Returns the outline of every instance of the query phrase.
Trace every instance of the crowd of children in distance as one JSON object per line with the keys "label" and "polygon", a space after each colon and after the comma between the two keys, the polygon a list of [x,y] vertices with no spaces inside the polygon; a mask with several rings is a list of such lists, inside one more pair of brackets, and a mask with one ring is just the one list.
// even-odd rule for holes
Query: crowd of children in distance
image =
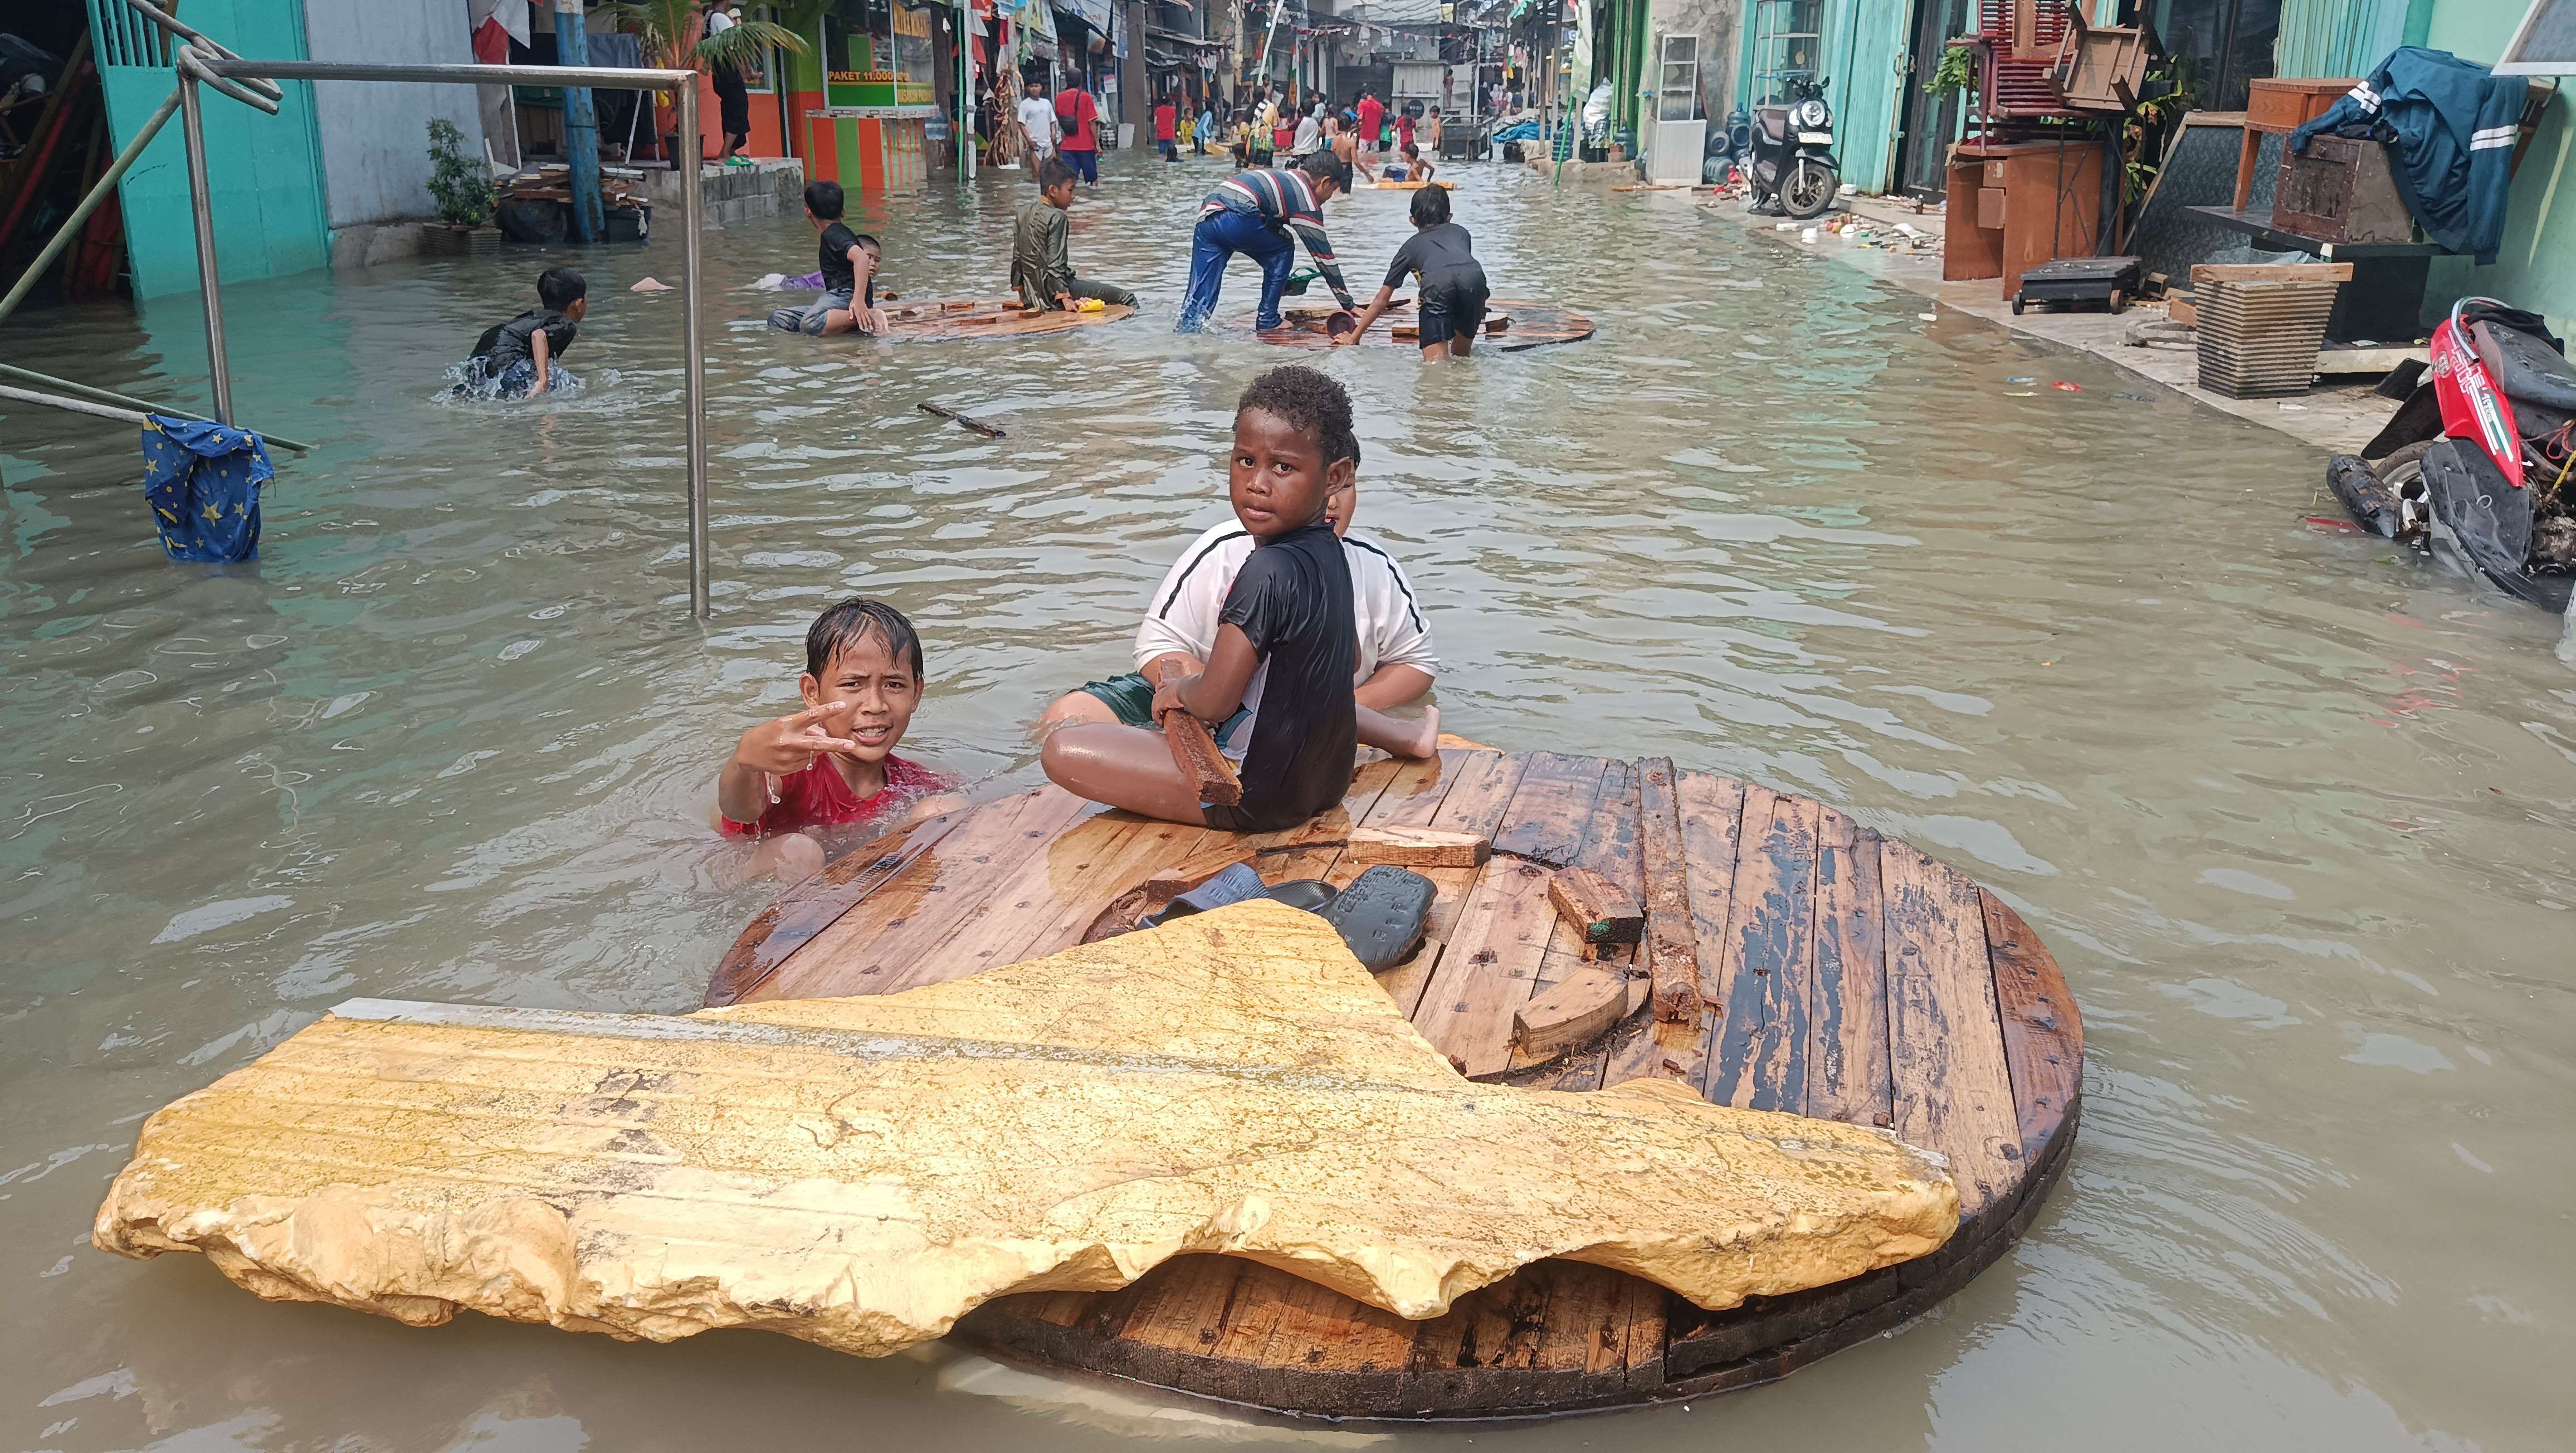
{"label": "crowd of children in distance", "polygon": [[[1238,399],[1227,473],[1233,519],[1191,541],[1151,596],[1135,644],[1136,673],[1088,683],[1051,704],[1039,725],[1044,773],[1067,792],[1162,820],[1242,832],[1284,829],[1336,807],[1347,792],[1360,744],[1412,758],[1432,755],[1439,735],[1437,709],[1402,719],[1384,713],[1422,699],[1438,668],[1422,607],[1402,569],[1379,543],[1350,532],[1361,452],[1346,391],[1315,370],[1287,365],[1259,376]],[[800,710],[746,729],[718,778],[712,816],[720,833],[758,839],[755,868],[798,879],[822,867],[826,853],[813,831],[857,825],[879,832],[962,806],[949,779],[895,753],[925,691],[924,653],[912,624],[890,604],[857,598],[826,609],[808,631]],[[1241,757],[1242,800],[1232,807],[1203,802],[1174,762],[1157,720],[1177,708],[1208,724],[1229,756]],[[1169,665],[1180,668],[1158,688],[1146,684]]]}

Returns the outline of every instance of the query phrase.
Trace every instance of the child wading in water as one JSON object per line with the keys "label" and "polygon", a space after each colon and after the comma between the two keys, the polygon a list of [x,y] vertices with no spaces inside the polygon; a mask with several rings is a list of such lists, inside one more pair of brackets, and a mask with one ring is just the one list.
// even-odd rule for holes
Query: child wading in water
{"label": "child wading in water", "polygon": [[577,337],[577,325],[587,312],[586,278],[576,269],[558,266],[542,272],[537,283],[540,305],[486,331],[478,339],[456,391],[485,396],[516,398],[581,387],[578,380],[567,371],[555,366]]}
{"label": "child wading in water", "polygon": [[824,866],[826,851],[805,829],[871,823],[888,830],[964,805],[948,793],[950,779],[893,753],[919,704],[923,687],[923,656],[917,635],[906,616],[880,601],[854,597],[822,612],[807,632],[806,669],[798,683],[805,708],[744,731],[717,782],[713,824],[726,836],[761,839],[752,870],[800,880]]}
{"label": "child wading in water", "polygon": [[[1310,369],[1289,365],[1261,375],[1239,399],[1229,471],[1229,499],[1243,528],[1259,542],[1235,577],[1205,670],[1176,678],[1156,691],[1152,715],[1183,708],[1206,723],[1222,723],[1240,708],[1257,669],[1267,674],[1240,775],[1244,791],[1238,807],[1203,804],[1175,763],[1159,729],[1093,722],[1062,726],[1046,738],[1041,758],[1050,781],[1077,795],[1167,821],[1241,832],[1271,831],[1299,824],[1338,805],[1350,787],[1364,717],[1372,740],[1402,741],[1406,726],[1357,706],[1353,685],[1358,649],[1353,590],[1343,547],[1326,516],[1328,495],[1352,482],[1360,459],[1349,397],[1339,384]],[[1417,725],[1406,755],[1429,756],[1437,733],[1435,718]]]}
{"label": "child wading in water", "polygon": [[1472,240],[1468,230],[1452,221],[1448,191],[1428,186],[1413,194],[1409,212],[1417,233],[1398,250],[1381,287],[1351,331],[1333,339],[1335,346],[1355,344],[1389,307],[1395,286],[1411,274],[1417,285],[1416,309],[1422,360],[1429,364],[1444,356],[1467,357],[1484,318],[1489,295],[1485,274],[1472,253]]}

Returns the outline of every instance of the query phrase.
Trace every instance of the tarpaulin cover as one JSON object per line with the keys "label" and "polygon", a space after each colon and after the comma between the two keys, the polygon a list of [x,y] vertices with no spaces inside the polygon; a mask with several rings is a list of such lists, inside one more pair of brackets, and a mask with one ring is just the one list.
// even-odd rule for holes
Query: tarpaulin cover
{"label": "tarpaulin cover", "polygon": [[164,550],[174,560],[209,562],[241,561],[255,556],[260,535],[260,486],[275,473],[263,440],[255,433],[212,422],[150,415],[140,435],[146,464],[145,491]]}

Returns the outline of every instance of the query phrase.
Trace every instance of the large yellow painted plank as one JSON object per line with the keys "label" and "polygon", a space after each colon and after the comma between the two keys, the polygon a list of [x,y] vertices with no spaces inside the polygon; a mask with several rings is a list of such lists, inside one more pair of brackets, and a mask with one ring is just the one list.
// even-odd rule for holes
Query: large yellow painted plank
{"label": "large yellow painted plank", "polygon": [[664,1341],[723,1326],[761,1326],[867,1356],[937,1337],[981,1301],[1012,1292],[1112,1289],[1187,1251],[1244,1255],[1414,1319],[1537,1259],[1559,1255],[1634,1272],[1712,1309],[1839,1280],[1933,1250],[1956,1226],[1957,1194],[1939,1159],[1866,1127],[1709,1105],[1669,1082],[1640,1081],[1585,1095],[1487,1086],[1462,1080],[1316,917],[1261,900],[949,983],[881,997],[771,1002],[666,1018],[354,1001],[248,1066],[154,1114],[98,1214],[95,1244],[130,1256],[200,1250],[235,1281],[268,1298],[328,1301],[429,1325],[463,1307],[513,1319]]}

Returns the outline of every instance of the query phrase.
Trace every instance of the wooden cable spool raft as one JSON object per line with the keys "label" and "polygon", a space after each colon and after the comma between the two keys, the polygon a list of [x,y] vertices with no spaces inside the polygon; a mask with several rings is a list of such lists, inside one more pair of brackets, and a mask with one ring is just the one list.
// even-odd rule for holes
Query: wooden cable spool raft
{"label": "wooden cable spool raft", "polygon": [[[1648,760],[1496,752],[1447,740],[1435,762],[1366,761],[1339,811],[1292,831],[1244,836],[1141,820],[1044,787],[927,822],[848,854],[765,909],[722,958],[705,1002],[890,993],[1053,952],[1115,930],[1229,864],[1248,860],[1266,881],[1354,879],[1369,860],[1481,837],[1492,856],[1420,868],[1440,890],[1422,952],[1377,977],[1418,1029],[1471,1077],[1581,1092],[1645,1075],[1676,1078],[1718,1102],[1876,1125],[1947,1157],[1960,1194],[1960,1229],[1934,1254],[1832,1285],[1708,1313],[1649,1283],[1591,1264],[1548,1260],[1461,1298],[1445,1316],[1414,1323],[1248,1260],[1183,1255],[1120,1291],[998,1298],[958,1322],[953,1338],[995,1355],[1298,1416],[1378,1421],[1539,1416],[1704,1395],[1759,1384],[1912,1319],[1962,1287],[2018,1239],[2063,1171],[2078,1119],[2082,1038],[2079,1014],[2053,958],[2015,911],[1953,869],[1807,798]],[[1561,903],[1627,895],[1643,910],[1641,942],[1586,944]],[[1626,991],[1614,1014],[1585,1007],[1606,974]]]}
{"label": "wooden cable spool raft", "polygon": [[1385,190],[1413,191],[1435,186],[1445,190],[1455,190],[1457,184],[1453,181],[1442,180],[1435,178],[1428,181],[1401,181],[1375,180],[1370,184],[1372,189]]}
{"label": "wooden cable spool raft", "polygon": [[[1480,331],[1475,347],[1479,351],[1513,352],[1588,339],[1596,331],[1592,319],[1568,309],[1531,300],[1494,298],[1487,303],[1486,327]],[[1332,347],[1328,325],[1338,309],[1286,308],[1280,328],[1263,330],[1253,327],[1253,316],[1247,313],[1229,325],[1233,331],[1249,335],[1265,343],[1304,348]],[[1388,313],[1363,337],[1360,347],[1395,344],[1418,350],[1418,324],[1407,314]],[[1394,300],[1395,308],[1409,307],[1410,298]],[[1504,323],[1499,332],[1493,326],[1498,318]]]}
{"label": "wooden cable spool raft", "polygon": [[1134,315],[1135,309],[1124,305],[1106,305],[1094,311],[1043,311],[1024,307],[1015,297],[932,300],[886,304],[890,340],[924,342],[979,338],[1038,336],[1120,321]]}

